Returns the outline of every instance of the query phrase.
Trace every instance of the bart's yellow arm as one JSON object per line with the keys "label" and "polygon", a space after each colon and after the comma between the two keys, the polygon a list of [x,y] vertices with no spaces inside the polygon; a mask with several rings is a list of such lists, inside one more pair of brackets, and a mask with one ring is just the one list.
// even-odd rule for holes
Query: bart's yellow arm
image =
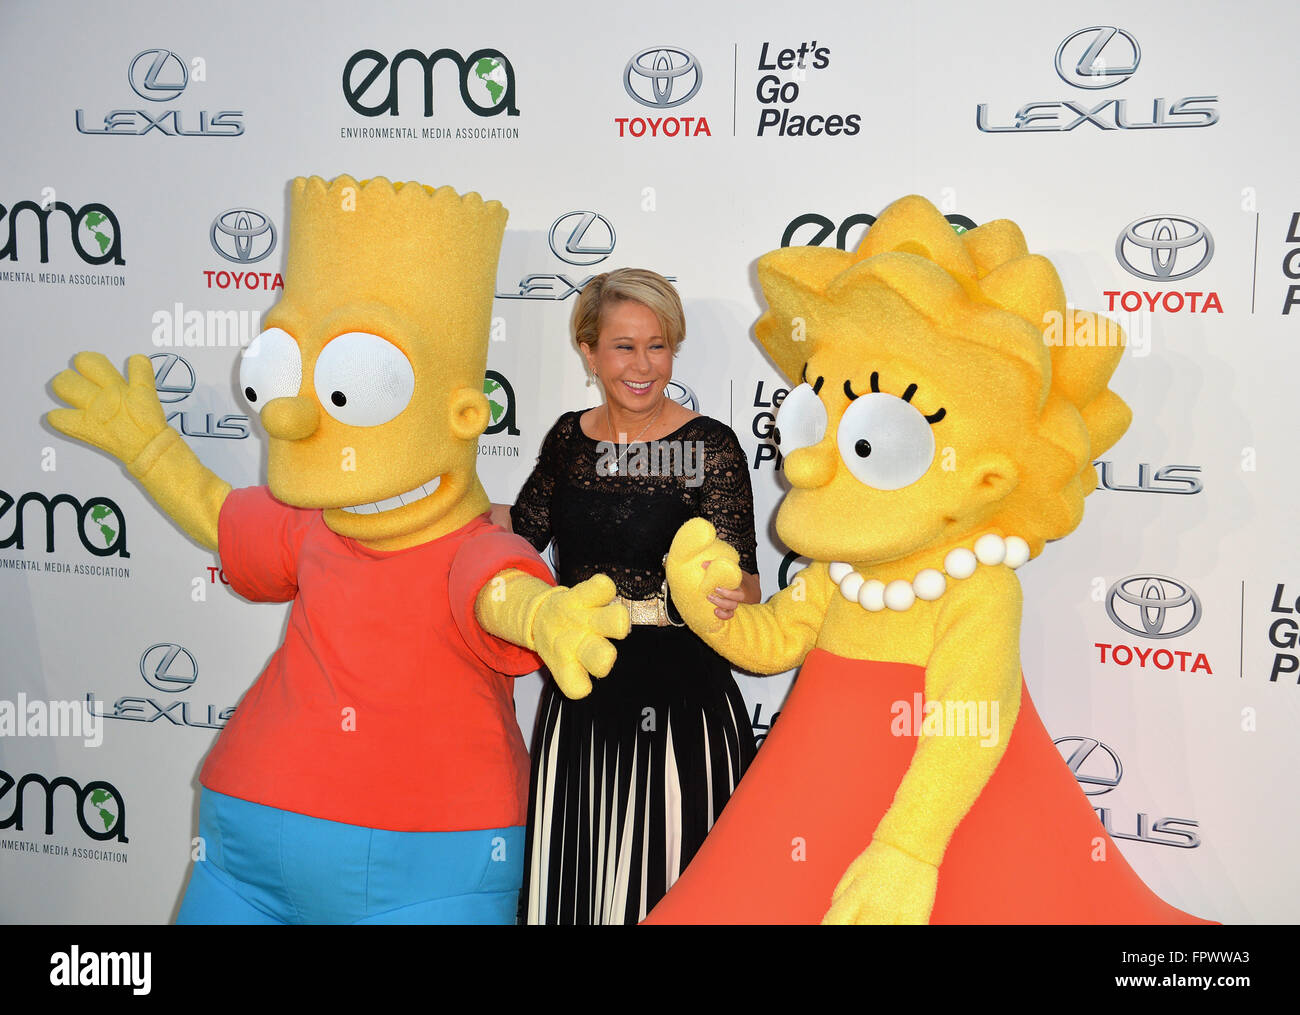
{"label": "bart's yellow arm", "polygon": [[825,564],[817,563],[802,571],[790,585],[763,604],[739,604],[731,620],[719,620],[706,596],[716,588],[737,589],[742,577],[737,550],[717,538],[715,529],[706,519],[696,518],[685,523],[675,535],[665,566],[674,606],[694,632],[711,647],[735,665],[755,673],[779,673],[797,666],[816,643],[824,619],[832,586]]}
{"label": "bart's yellow arm", "polygon": [[119,459],[163,510],[195,541],[210,550],[216,550],[219,512],[232,487],[205,467],[174,429],[167,425],[155,388],[153,371],[145,355],[133,355],[129,360],[127,381],[103,354],[83,351],[74,358],[74,369],[65,370],[52,380],[53,393],[73,408],[51,410],[46,418],[53,427],[66,435],[98,447]]}
{"label": "bart's yellow arm", "polygon": [[982,568],[968,580],[950,584],[936,621],[934,645],[926,667],[925,696],[946,717],[946,702],[972,703],[991,720],[989,734],[967,728],[962,736],[943,725],[941,735],[921,735],[911,762],[867,849],[850,865],[834,892],[832,905],[825,918],[826,923],[925,923],[930,919],[942,857],[956,829],[975,802],[1003,756],[1019,711],[1021,682],[1019,640],[1022,597],[1018,580],[1009,567]]}
{"label": "bart's yellow arm", "polygon": [[480,589],[475,601],[475,617],[486,632],[539,653],[564,695],[572,699],[583,698],[593,690],[590,676],[606,677],[616,660],[616,649],[608,639],[627,637],[631,621],[626,607],[611,603],[617,591],[608,576],[598,574],[571,588],[551,585],[535,577],[512,568],[498,573]]}

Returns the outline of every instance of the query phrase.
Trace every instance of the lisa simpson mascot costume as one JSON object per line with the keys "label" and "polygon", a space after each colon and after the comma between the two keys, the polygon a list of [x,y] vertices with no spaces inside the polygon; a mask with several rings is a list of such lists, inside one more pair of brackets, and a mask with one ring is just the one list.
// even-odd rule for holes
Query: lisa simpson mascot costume
{"label": "lisa simpson mascot costume", "polygon": [[684,619],[722,655],[757,673],[803,666],[781,716],[697,857],[649,921],[955,923],[1197,922],[1148,891],[1107,835],[1046,732],[1023,685],[1019,657],[1022,596],[1015,570],[1076,527],[1097,478],[1091,463],[1126,431],[1131,412],[1107,386],[1123,346],[1047,344],[1045,326],[1073,323],[1073,335],[1099,334],[1100,318],[1069,308],[1051,262],[1028,251],[1020,230],[1010,221],[993,222],[959,236],[929,202],[910,196],[886,209],[855,253],[814,247],[776,250],[760,259],[757,273],[770,308],[757,325],[757,337],[793,386],[775,421],[790,485],[775,522],[782,540],[815,563],[766,604],[740,606],[731,621],[719,621],[705,596],[714,586],[737,586],[736,555],[699,519],[679,530],[666,566],[672,595]]}
{"label": "lisa simpson mascot costume", "polygon": [[590,691],[589,674],[607,674],[629,622],[603,575],[570,589],[557,588],[532,547],[488,522],[489,502],[475,472],[476,442],[490,419],[483,383],[495,271],[507,213],[500,203],[421,184],[312,178],[293,181],[286,289],[241,360],[239,385],[269,436],[268,486],[236,490],[206,469],[164,418],[147,357],[131,356],[126,381],[102,354],[82,353],[53,382],[54,393],[71,407],[48,414],[53,427],[117,456],[159,505],[195,542],[217,551],[232,588],[251,601],[293,602],[285,638],[224,729],[201,770],[200,830],[207,857],[195,864],[180,914],[181,922],[514,922],[521,878],[529,764],[513,710],[511,675],[531,672],[543,659],[571,697]]}

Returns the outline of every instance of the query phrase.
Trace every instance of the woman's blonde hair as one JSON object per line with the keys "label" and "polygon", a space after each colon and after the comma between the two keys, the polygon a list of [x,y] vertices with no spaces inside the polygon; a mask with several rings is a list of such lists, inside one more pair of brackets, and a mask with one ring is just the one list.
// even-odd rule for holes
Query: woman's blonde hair
{"label": "woman's blonde hair", "polygon": [[654,313],[658,320],[665,340],[674,355],[685,338],[685,318],[679,294],[668,280],[654,271],[637,268],[622,268],[596,276],[584,286],[579,295],[573,313],[571,327],[575,343],[595,351],[603,315],[607,308],[619,302],[632,301],[642,304]]}

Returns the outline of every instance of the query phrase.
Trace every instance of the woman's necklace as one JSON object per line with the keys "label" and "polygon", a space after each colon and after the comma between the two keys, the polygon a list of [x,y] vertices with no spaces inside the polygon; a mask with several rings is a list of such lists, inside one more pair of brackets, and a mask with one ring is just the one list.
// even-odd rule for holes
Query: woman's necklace
{"label": "woman's necklace", "polygon": [[626,466],[625,460],[628,447],[639,440],[657,420],[666,399],[666,394],[648,422],[638,433],[638,434],[625,444],[619,445],[609,409],[608,402],[605,403],[607,422],[611,436],[617,446],[622,446],[616,461],[609,464],[609,475],[619,474],[620,469]]}

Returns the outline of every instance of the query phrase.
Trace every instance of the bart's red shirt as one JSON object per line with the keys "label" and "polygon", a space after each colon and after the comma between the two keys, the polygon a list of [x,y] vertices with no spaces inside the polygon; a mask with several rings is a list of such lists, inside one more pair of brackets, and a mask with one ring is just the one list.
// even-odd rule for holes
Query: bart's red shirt
{"label": "bart's red shirt", "polygon": [[504,827],[525,823],[528,788],[528,756],[514,713],[512,676],[531,672],[541,665],[537,655],[483,632],[474,615],[476,593],[499,571],[512,567],[552,583],[550,572],[529,543],[492,524],[486,515],[434,542],[395,552],[374,551],[327,529],[320,510],[297,509],[276,501],[265,486],[232,491],[220,510],[218,548],[226,578],[237,593],[252,601],[293,602],[285,638],[222,732],[202,769],[200,781],[208,789],[252,802],[333,821],[399,831],[445,831]]}

